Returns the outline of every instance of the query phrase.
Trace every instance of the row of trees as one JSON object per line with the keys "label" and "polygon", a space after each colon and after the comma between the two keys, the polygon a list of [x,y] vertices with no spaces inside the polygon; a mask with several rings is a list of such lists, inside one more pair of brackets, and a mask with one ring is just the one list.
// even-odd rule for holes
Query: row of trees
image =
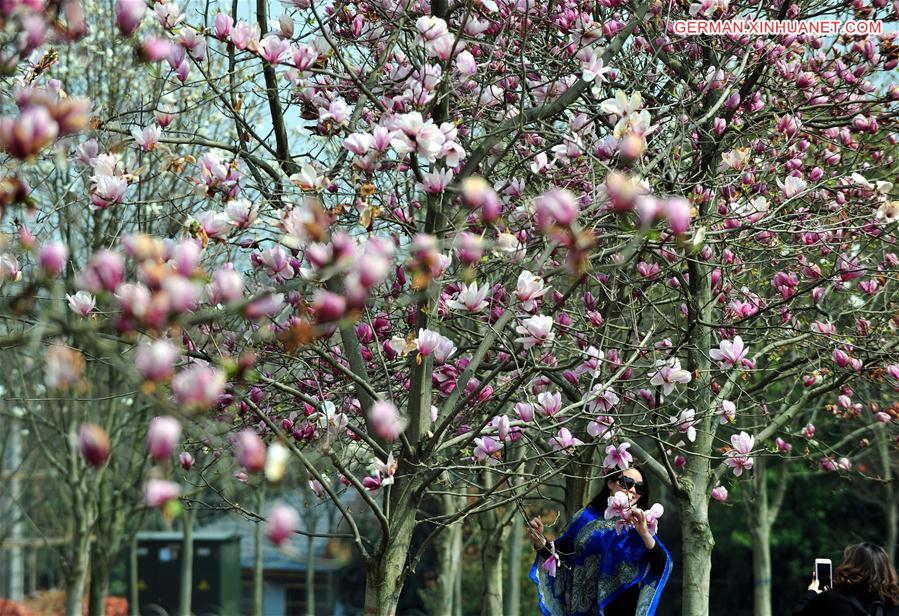
{"label": "row of trees", "polygon": [[[441,611],[452,605],[466,520],[480,527],[485,613],[502,613],[504,553],[526,514],[562,494],[558,509],[571,516],[608,469],[638,461],[673,493],[680,523],[683,614],[708,614],[713,540],[708,507],[738,481],[754,481],[760,505],[750,518],[760,580],[779,496],[766,501],[762,469],[783,459],[806,461],[829,473],[857,474],[854,459],[866,439],[886,461],[895,456],[897,413],[896,201],[892,200],[897,90],[886,78],[899,61],[894,34],[864,37],[678,38],[671,28],[676,19],[859,17],[895,20],[897,8],[880,3],[723,3],[474,1],[289,2],[213,7],[121,0],[109,5],[49,0],[2,5],[4,90],[0,138],[5,157],[0,201],[8,231],[0,260],[6,388],[16,405],[2,411],[27,423],[30,453],[63,489],[66,544],[67,613],[79,613],[89,567],[92,603],[100,606],[110,562],[142,511],[174,518],[201,493],[248,516],[262,513],[229,497],[235,489],[304,485],[334,506],[366,569],[365,613],[394,614],[404,584],[427,552],[438,557]],[[266,522],[275,543],[302,529],[298,511],[279,505]],[[770,587],[759,585],[758,614],[770,614]],[[346,491],[365,506],[347,507]]]}

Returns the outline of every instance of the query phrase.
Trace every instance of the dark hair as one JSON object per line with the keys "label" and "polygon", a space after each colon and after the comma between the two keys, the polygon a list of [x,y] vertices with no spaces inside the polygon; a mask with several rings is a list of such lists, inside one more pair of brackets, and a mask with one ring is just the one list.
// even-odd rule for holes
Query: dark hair
{"label": "dark hair", "polygon": [[[623,475],[623,470],[617,469],[604,476],[602,490],[590,501],[589,506],[593,509],[601,512],[606,510],[608,498],[612,495],[612,491],[609,489],[608,482],[616,480]],[[637,503],[637,507],[644,510],[649,509],[650,491],[650,487],[647,481],[647,475],[639,465],[632,465],[630,468],[638,471],[642,475],[644,487],[643,491]]]}
{"label": "dark hair", "polygon": [[846,547],[843,554],[843,562],[835,569],[834,582],[835,589],[845,594],[854,595],[869,602],[880,601],[890,608],[899,605],[899,577],[884,549],[876,544],[864,542]]}

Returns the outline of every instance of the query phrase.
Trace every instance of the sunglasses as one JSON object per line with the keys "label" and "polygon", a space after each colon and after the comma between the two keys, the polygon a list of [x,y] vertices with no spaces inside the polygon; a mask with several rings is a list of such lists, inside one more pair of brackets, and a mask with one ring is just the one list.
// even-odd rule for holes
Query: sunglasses
{"label": "sunglasses", "polygon": [[626,476],[621,476],[616,480],[618,484],[622,486],[625,490],[629,490],[632,488],[634,488],[637,494],[641,495],[645,494],[645,486],[644,482],[640,481],[639,482],[630,477]]}

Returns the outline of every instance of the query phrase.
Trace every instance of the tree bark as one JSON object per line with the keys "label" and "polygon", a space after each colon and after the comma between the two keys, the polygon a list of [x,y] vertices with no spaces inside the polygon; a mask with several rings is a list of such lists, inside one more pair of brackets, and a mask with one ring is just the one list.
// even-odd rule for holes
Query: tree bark
{"label": "tree bark", "polygon": [[78,546],[73,552],[73,557],[69,564],[70,568],[67,576],[65,591],[65,610],[67,615],[83,615],[83,600],[88,570],[89,554],[89,547],[86,539],[81,539],[74,545]]}
{"label": "tree bark", "polygon": [[506,616],[520,616],[520,588],[521,584],[520,573],[523,547],[522,540],[524,528],[524,519],[517,514],[513,519],[509,538],[506,592],[504,608]]}
{"label": "tree bark", "polygon": [[[479,515],[482,542],[481,551],[481,563],[483,586],[481,616],[503,616],[503,557],[505,549],[505,541],[508,535],[508,526],[503,526],[498,513],[496,509],[491,509]],[[485,489],[490,489],[494,484],[495,479],[492,471],[486,469],[483,473]]]}
{"label": "tree bark", "polygon": [[889,435],[885,427],[882,423],[878,428],[878,452],[883,470],[883,474],[885,494],[884,506],[885,510],[885,549],[891,560],[895,563],[899,525],[899,503],[897,503],[896,484],[891,464]]}
{"label": "tree bark", "polygon": [[704,493],[704,485],[700,494],[698,485],[679,498],[679,506],[681,519],[683,554],[683,588],[682,611],[683,616],[708,616],[711,562],[711,553],[714,545],[714,541],[708,518],[708,500]]}
{"label": "tree bark", "polygon": [[[255,531],[254,542],[253,588],[253,605],[252,603],[253,616],[263,616],[263,559],[262,555],[263,549],[263,524],[257,520]],[[264,512],[265,500],[265,488],[264,484],[258,488],[257,503],[257,507],[259,512]]]}
{"label": "tree bark", "polygon": [[180,567],[179,600],[179,616],[190,616],[192,609],[191,603],[192,599],[193,583],[193,527],[196,514],[196,510],[187,510],[183,512],[182,520],[183,532]]}
{"label": "tree bark", "polygon": [[[747,520],[752,540],[754,595],[754,616],[772,616],[771,583],[770,533],[776,513],[769,508],[769,493],[767,487],[766,475],[767,465],[764,456],[759,456],[754,467],[752,501],[747,503]],[[781,480],[786,481],[785,477]]]}
{"label": "tree bark", "polygon": [[[454,604],[456,583],[457,578],[461,576],[462,538],[463,522],[458,522],[444,530],[438,541],[438,569],[436,611],[439,614],[451,615],[456,613]],[[443,495],[442,500],[445,514],[449,514],[457,510],[459,498],[453,495]]]}
{"label": "tree bark", "polygon": [[397,502],[393,511],[388,538],[383,550],[374,555],[367,568],[364,612],[365,616],[396,616],[396,611],[405,576],[406,563],[415,526],[416,508],[410,503]]}
{"label": "tree bark", "polygon": [[105,602],[108,592],[110,573],[110,560],[101,554],[95,543],[91,549],[91,561],[90,569],[91,573],[89,585],[89,612],[90,616],[104,616],[105,612]]}
{"label": "tree bark", "polygon": [[129,549],[129,613],[133,616],[140,616],[139,605],[139,590],[138,585],[139,581],[138,568],[138,552],[137,548],[138,544],[137,533],[130,540]]}
{"label": "tree bark", "polygon": [[[306,605],[306,616],[315,616],[315,592],[314,583],[315,579],[314,546],[314,538],[310,536],[307,539],[306,573],[305,571],[306,591],[305,597]],[[315,532],[314,526],[311,531]]]}

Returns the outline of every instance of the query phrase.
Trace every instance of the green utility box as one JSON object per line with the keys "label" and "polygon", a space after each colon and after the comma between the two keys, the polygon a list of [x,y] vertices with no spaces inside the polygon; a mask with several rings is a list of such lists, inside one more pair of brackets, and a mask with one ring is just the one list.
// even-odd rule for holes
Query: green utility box
{"label": "green utility box", "polygon": [[[193,538],[193,586],[191,612],[197,616],[232,616],[239,614],[241,585],[240,570],[240,537],[236,534],[194,533]],[[178,610],[180,582],[182,539],[181,533],[171,532],[140,532],[137,537],[137,578],[140,612],[143,616],[176,614]]]}

